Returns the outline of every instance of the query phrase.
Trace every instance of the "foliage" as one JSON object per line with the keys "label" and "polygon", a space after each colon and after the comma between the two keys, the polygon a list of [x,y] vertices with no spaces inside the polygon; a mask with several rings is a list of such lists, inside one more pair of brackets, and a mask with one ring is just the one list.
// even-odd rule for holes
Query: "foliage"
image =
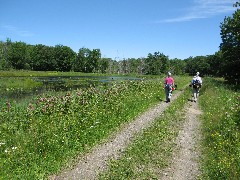
{"label": "foliage", "polygon": [[115,60],[110,59],[109,64],[109,68],[106,70],[110,73],[114,73],[115,74],[119,73],[119,63],[121,63]]}
{"label": "foliage", "polygon": [[97,72],[99,68],[99,62],[101,58],[101,53],[99,49],[94,49],[91,51],[90,49],[86,48],[80,48],[77,57],[73,65],[73,67],[74,71],[78,71],[82,72],[89,73]]}
{"label": "foliage", "polygon": [[169,70],[174,74],[180,75],[185,74],[186,70],[186,61],[184,61],[180,59],[173,59],[169,61]]}
{"label": "foliage", "polygon": [[16,77],[14,78],[0,78],[0,82],[1,86],[0,88],[0,92],[6,91],[10,91],[12,89],[20,89],[24,90],[34,88],[41,85],[43,83],[37,82],[36,82],[33,80],[29,78],[26,78]]}
{"label": "foliage", "polygon": [[99,66],[99,62],[101,58],[101,54],[100,49],[93,49],[91,52],[89,60],[88,58],[88,63],[87,65],[88,69],[88,73],[97,72],[98,72]]}
{"label": "foliage", "polygon": [[[149,53],[147,58],[139,58],[137,59],[133,58],[113,60],[110,58],[102,58],[100,49],[95,49],[91,50],[83,47],[79,49],[78,53],[75,53],[70,47],[59,45],[52,47],[40,44],[34,45],[28,45],[22,42],[13,42],[9,39],[5,42],[0,42],[0,69],[7,70],[12,68],[15,69],[19,69],[45,71],[70,71],[72,70],[77,72],[92,73],[99,72],[104,73],[127,74],[132,74],[159,75],[170,71],[177,75],[188,73],[190,75],[194,75],[198,70],[202,76],[208,75],[213,76],[224,76],[227,80],[238,84],[240,80],[240,75],[239,71],[240,67],[240,33],[240,10],[237,9],[232,17],[225,17],[224,22],[220,25],[222,42],[220,45],[220,50],[213,55],[190,57],[184,60],[176,59],[171,60],[165,55],[159,52]],[[238,7],[240,2],[236,2],[234,6]]]}
{"label": "foliage", "polygon": [[140,67],[138,66],[141,65],[140,59],[130,58],[126,60],[128,64],[128,68],[126,72],[129,74],[135,74],[139,73],[140,75],[139,70]]}
{"label": "foliage", "polygon": [[60,71],[66,72],[71,70],[72,69],[72,65],[76,57],[76,53],[70,48],[66,46],[60,45],[56,45],[54,49],[54,58],[56,62],[56,65],[55,70]]}
{"label": "foliage", "polygon": [[107,68],[108,70],[109,66],[111,59],[109,58],[101,58],[99,61],[99,69],[100,73],[107,73]]}
{"label": "foliage", "polygon": [[187,71],[190,75],[194,75],[197,73],[195,72],[200,72],[202,76],[206,75],[206,73],[207,75],[210,69],[210,66],[208,62],[206,57],[202,56],[196,56],[195,58],[191,57],[186,60],[187,65],[186,66],[186,73]]}
{"label": "foliage", "polygon": [[205,58],[207,58],[207,62],[209,65],[208,72],[207,69],[204,69],[203,73],[204,71],[206,74],[219,77],[224,75],[223,64],[223,60],[222,53],[223,52],[219,51],[214,54],[215,55],[210,55]]}
{"label": "foliage", "polygon": [[180,122],[184,119],[184,106],[187,102],[187,98],[191,93],[188,91],[184,91],[183,95],[182,95],[168,107],[164,113],[162,113],[160,117],[158,117],[150,128],[144,130],[123,153],[122,157],[116,160],[112,160],[109,162],[110,166],[108,170],[100,175],[100,179],[161,179],[160,173],[167,165],[172,155],[174,144],[174,140],[176,137],[179,130],[179,126]]}
{"label": "foliage", "polygon": [[75,157],[81,152],[86,152],[93,146],[110,133],[118,128],[120,124],[131,120],[141,112],[158,101],[164,96],[164,92],[160,89],[162,82],[158,79],[153,80],[116,83],[96,87],[92,87],[86,90],[80,89],[76,91],[69,92],[64,95],[58,96],[39,96],[27,106],[20,106],[13,101],[8,101],[1,105],[0,117],[1,125],[0,150],[1,162],[3,166],[1,175],[3,179],[40,179],[59,170],[68,160]]}
{"label": "foliage", "polygon": [[43,71],[56,70],[57,65],[56,61],[54,57],[54,47],[47,46],[40,44],[36,44],[38,45],[33,46],[33,48],[31,52],[31,64],[32,70],[37,71]]}
{"label": "foliage", "polygon": [[0,68],[5,69],[13,68],[14,69],[21,69],[39,71],[63,71],[67,72],[72,70],[77,72],[92,73],[96,72],[122,74],[132,74],[159,75],[167,71],[171,71],[175,75],[188,73],[192,74],[197,69],[207,74],[216,73],[210,70],[215,68],[211,68],[211,65],[216,65],[219,59],[218,56],[211,57],[211,63],[207,57],[201,56],[185,60],[185,61],[178,59],[169,60],[167,56],[162,53],[154,52],[153,54],[149,53],[147,58],[130,58],[117,61],[110,58],[101,58],[101,54],[100,49],[95,49],[91,50],[83,47],[79,49],[78,53],[76,53],[69,47],[61,45],[57,45],[53,47],[40,44],[34,45],[28,45],[22,42],[11,42],[9,39],[6,43],[2,42],[0,44],[1,51],[0,56],[1,59],[0,64]]}
{"label": "foliage", "polygon": [[226,84],[221,80],[214,80],[209,78],[204,80],[204,85],[202,89],[202,94],[200,103],[202,108],[204,112],[203,118],[203,132],[204,136],[203,147],[204,147],[203,154],[203,179],[239,179],[240,175],[240,121],[239,117],[240,113],[240,97],[239,88],[236,92],[234,87]]}
{"label": "foliage", "polygon": [[240,75],[239,71],[240,67],[240,20],[240,9],[237,9],[233,15],[232,17],[225,17],[224,21],[221,24],[221,34],[222,42],[220,46],[223,56],[224,61],[223,62],[223,66],[225,74],[225,79],[235,82],[235,81],[239,83],[240,81]]}
{"label": "foliage", "polygon": [[145,61],[146,65],[146,74],[150,74],[155,75],[163,73],[166,73],[168,66],[168,60],[169,60],[167,56],[166,57],[163,53],[157,52],[156,52],[153,54],[149,53],[148,56]]}
{"label": "foliage", "polygon": [[[102,76],[102,74],[96,73],[88,73],[74,72],[72,71],[68,72],[50,71],[39,71],[21,70],[10,70],[6,71],[0,71],[0,76],[3,77],[17,77],[22,76],[26,77],[43,76]],[[115,74],[110,74],[116,76],[118,76]]]}
{"label": "foliage", "polygon": [[11,65],[9,60],[8,59],[8,55],[9,57],[8,53],[10,46],[11,48],[11,43],[12,43],[10,39],[7,39],[6,42],[4,42],[0,41],[0,69],[4,69],[7,70],[11,68]]}
{"label": "foliage", "polygon": [[30,58],[28,53],[27,51],[27,47],[26,43],[22,42],[14,42],[16,43],[11,43],[11,45],[9,49],[8,50],[8,60],[11,65],[14,69],[24,69],[25,67],[25,65],[29,59]]}

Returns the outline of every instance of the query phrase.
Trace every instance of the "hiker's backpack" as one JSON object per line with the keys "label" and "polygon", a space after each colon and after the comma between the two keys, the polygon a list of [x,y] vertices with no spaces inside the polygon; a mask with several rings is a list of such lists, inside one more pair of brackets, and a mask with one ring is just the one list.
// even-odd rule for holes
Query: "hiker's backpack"
{"label": "hiker's backpack", "polygon": [[196,80],[193,80],[192,84],[194,88],[200,88],[201,86],[201,84],[199,80],[198,79],[194,79]]}
{"label": "hiker's backpack", "polygon": [[166,90],[171,91],[172,89],[172,85],[170,84],[166,84],[165,86]]}
{"label": "hiker's backpack", "polygon": [[200,81],[198,79],[194,79],[196,80],[193,80],[192,84],[195,85],[200,84]]}

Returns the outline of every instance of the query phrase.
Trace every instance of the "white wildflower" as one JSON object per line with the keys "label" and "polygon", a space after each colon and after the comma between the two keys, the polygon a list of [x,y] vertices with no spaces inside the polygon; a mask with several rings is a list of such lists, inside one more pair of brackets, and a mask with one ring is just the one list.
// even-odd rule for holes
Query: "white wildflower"
{"label": "white wildflower", "polygon": [[16,147],[12,147],[12,150],[16,150],[18,148]]}

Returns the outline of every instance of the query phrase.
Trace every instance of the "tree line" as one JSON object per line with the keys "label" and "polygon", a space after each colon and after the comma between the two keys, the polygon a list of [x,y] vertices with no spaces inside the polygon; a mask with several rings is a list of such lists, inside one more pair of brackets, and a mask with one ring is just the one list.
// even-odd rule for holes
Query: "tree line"
{"label": "tree line", "polygon": [[[221,30],[220,34],[222,41],[220,45],[220,50],[213,55],[190,57],[184,60],[175,58],[176,59],[169,59],[169,57],[159,52],[149,53],[147,57],[141,58],[130,58],[117,61],[110,58],[101,57],[101,53],[100,49],[89,49],[84,47],[79,49],[77,53],[73,51],[70,47],[62,45],[50,46],[40,44],[34,45],[30,45],[23,42],[12,42],[9,38],[5,42],[0,40],[0,69],[3,70],[14,69],[18,70],[22,69],[26,70],[43,71],[72,71],[90,73],[101,73],[140,74],[146,74],[157,75],[170,71],[175,74],[183,74],[187,73],[191,75],[195,74],[197,70],[203,75],[221,76],[230,81],[239,82],[240,56],[240,10],[237,8],[233,15],[225,18],[220,26]],[[234,6],[238,7],[240,2],[237,2]]]}

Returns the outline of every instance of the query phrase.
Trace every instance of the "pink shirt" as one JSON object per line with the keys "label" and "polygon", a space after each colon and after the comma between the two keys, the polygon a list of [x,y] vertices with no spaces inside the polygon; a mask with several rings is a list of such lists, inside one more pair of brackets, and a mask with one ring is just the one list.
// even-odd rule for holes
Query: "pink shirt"
{"label": "pink shirt", "polygon": [[174,83],[174,79],[171,77],[166,77],[165,82],[165,84],[173,84]]}

